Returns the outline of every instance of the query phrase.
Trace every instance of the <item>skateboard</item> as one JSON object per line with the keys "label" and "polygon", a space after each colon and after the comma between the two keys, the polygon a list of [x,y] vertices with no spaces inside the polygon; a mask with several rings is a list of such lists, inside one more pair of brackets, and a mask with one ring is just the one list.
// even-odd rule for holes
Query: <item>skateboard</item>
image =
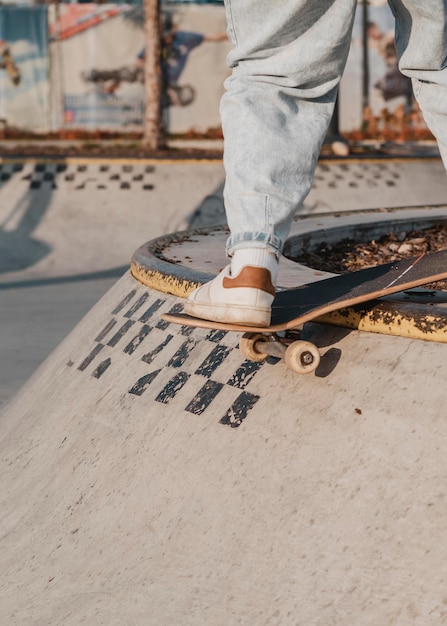
{"label": "skateboard", "polygon": [[249,326],[214,322],[184,314],[165,314],[161,317],[166,321],[186,326],[243,333],[239,346],[242,355],[247,359],[260,362],[271,356],[283,358],[288,368],[299,373],[309,373],[316,370],[320,362],[320,354],[318,348],[310,342],[300,339],[300,334],[304,324],[331,312],[385,296],[447,278],[447,249],[417,256],[325,279],[278,292],[275,297],[272,307],[271,325],[267,327]]}

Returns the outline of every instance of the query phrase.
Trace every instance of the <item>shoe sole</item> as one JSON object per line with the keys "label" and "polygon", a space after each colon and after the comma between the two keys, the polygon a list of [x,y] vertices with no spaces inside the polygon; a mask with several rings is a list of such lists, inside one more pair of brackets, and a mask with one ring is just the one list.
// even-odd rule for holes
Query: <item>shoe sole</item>
{"label": "shoe sole", "polygon": [[269,327],[271,319],[271,308],[254,308],[248,307],[220,304],[203,303],[191,301],[187,301],[184,306],[184,310],[187,314],[198,318],[221,323],[263,327]]}

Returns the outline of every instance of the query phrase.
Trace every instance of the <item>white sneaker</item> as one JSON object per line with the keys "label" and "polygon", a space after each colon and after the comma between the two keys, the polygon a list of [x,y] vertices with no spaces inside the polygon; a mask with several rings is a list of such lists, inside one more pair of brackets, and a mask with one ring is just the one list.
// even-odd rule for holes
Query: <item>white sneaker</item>
{"label": "white sneaker", "polygon": [[270,326],[271,314],[271,307],[275,294],[275,290],[270,270],[263,267],[246,265],[239,272],[236,276],[232,276],[231,268],[229,264],[211,281],[194,290],[189,296],[185,304],[184,310],[188,314],[195,317],[218,322],[265,327]]}

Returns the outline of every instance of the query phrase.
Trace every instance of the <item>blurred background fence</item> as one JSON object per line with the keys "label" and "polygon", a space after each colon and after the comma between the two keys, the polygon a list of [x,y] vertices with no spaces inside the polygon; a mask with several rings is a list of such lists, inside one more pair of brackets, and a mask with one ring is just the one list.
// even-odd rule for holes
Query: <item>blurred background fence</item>
{"label": "blurred background fence", "polygon": [[[141,3],[58,3],[51,4],[3,4],[0,8],[0,122],[2,127],[36,132],[96,130],[130,132],[142,130],[145,104],[144,75],[144,57],[146,42],[144,27],[144,11]],[[162,3],[163,24],[161,30],[164,86],[163,95],[164,128],[171,134],[196,133],[216,133],[220,127],[219,104],[228,70],[225,59],[231,46],[225,35],[225,15],[222,1],[195,1]],[[394,21],[388,6],[380,0],[374,2],[359,2],[354,28],[350,55],[340,90],[338,112],[338,130],[354,138],[383,137],[387,139],[424,139],[430,137],[411,94],[410,82],[399,73],[393,38]]]}

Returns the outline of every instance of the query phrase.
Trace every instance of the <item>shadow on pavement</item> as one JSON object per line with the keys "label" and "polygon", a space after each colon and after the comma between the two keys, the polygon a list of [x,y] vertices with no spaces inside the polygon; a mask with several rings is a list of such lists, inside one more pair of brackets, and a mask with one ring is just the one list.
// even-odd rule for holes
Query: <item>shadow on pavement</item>
{"label": "shadow on pavement", "polygon": [[226,224],[226,219],[223,196],[223,191],[224,183],[222,182],[214,191],[214,192],[205,197],[198,207],[196,208],[188,219],[188,228],[194,228],[205,227],[213,225],[217,225]]}
{"label": "shadow on pavement", "polygon": [[129,268],[128,264],[109,269],[89,273],[85,273],[71,276],[60,276],[44,278],[40,278],[21,281],[17,281],[4,283],[0,283],[0,291],[11,289],[42,286],[48,286],[62,284],[66,284],[97,280],[116,278],[120,278]]}
{"label": "shadow on pavement", "polygon": [[[21,177],[30,181],[28,189],[14,206],[10,209],[8,214],[0,221],[0,273],[12,272],[26,269],[34,265],[49,254],[52,249],[47,243],[33,237],[33,233],[39,225],[48,209],[55,186],[54,179],[48,180],[46,184],[42,185],[34,179],[34,173],[39,171],[39,165],[35,164],[33,172]],[[14,178],[23,175],[23,165],[15,164],[2,171],[0,178],[0,190]]]}

